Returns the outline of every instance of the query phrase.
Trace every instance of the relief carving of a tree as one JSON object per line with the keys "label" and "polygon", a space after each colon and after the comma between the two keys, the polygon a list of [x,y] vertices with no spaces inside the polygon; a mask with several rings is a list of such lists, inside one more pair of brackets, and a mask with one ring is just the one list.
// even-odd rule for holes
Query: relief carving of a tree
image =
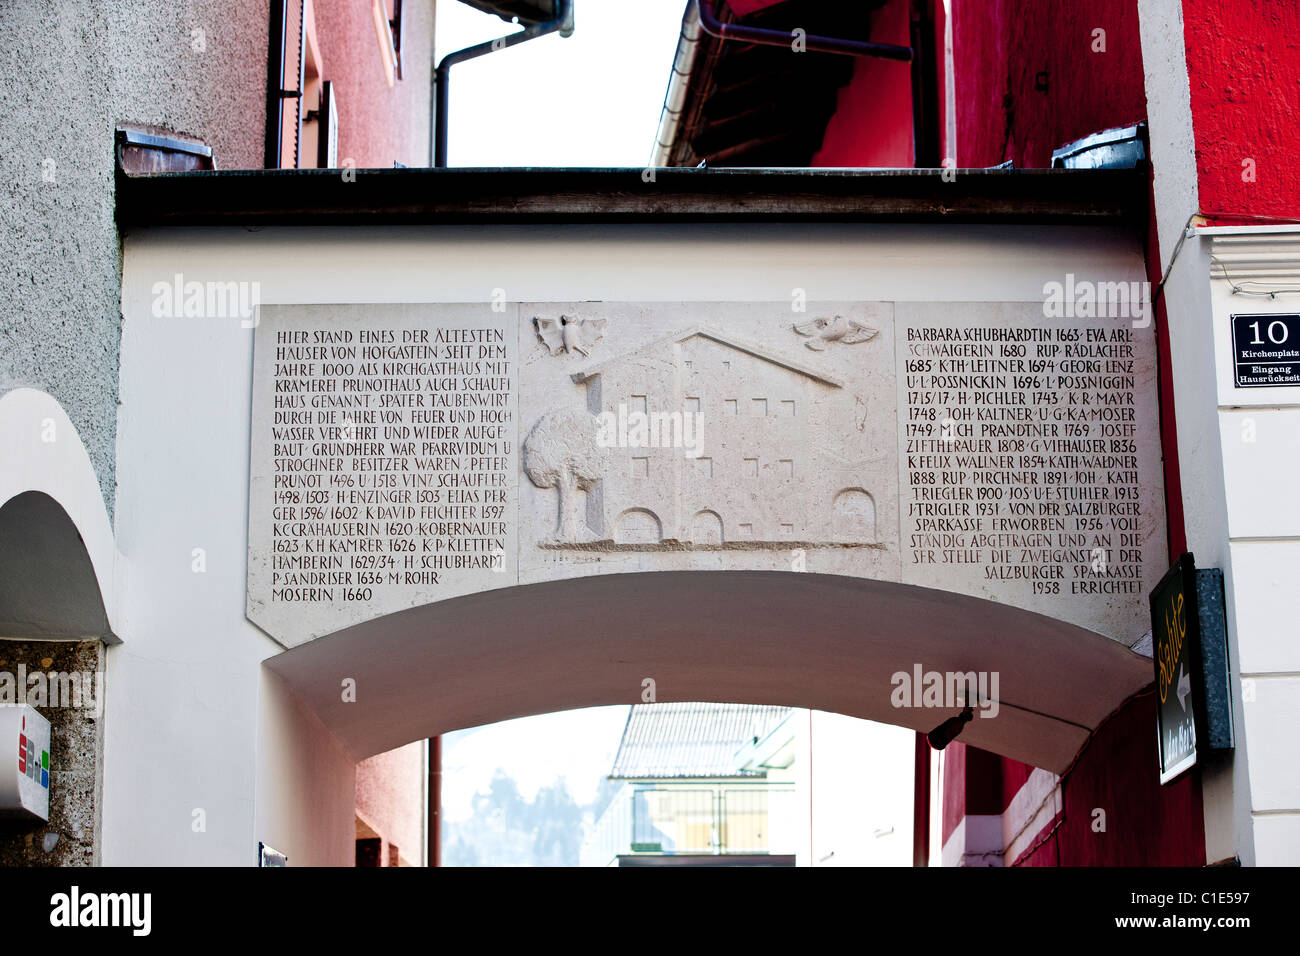
{"label": "relief carving of a tree", "polygon": [[609,470],[609,451],[597,442],[598,420],[583,409],[553,409],[538,421],[524,442],[523,448],[525,473],[536,486],[543,489],[556,488],[558,495],[558,516],[554,539],[556,543],[571,544],[583,542],[593,537],[581,514],[582,496],[578,493],[589,491]]}

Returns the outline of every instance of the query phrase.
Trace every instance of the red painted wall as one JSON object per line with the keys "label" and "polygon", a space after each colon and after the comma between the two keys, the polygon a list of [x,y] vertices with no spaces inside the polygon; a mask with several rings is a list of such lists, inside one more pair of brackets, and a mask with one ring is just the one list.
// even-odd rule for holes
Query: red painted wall
{"label": "red painted wall", "polygon": [[323,69],[323,79],[334,81],[340,113],[338,148],[339,162],[350,159],[357,168],[391,168],[396,160],[406,165],[423,166],[428,164],[430,65],[433,30],[433,4],[407,1],[403,8],[403,57],[405,78],[387,86],[370,0],[314,0],[313,4]]}
{"label": "red painted wall", "polygon": [[[811,162],[816,167],[911,167],[913,163],[912,117],[910,67],[908,63],[859,56],[850,83],[839,91],[836,111],[827,125],[821,148]],[[910,46],[910,0],[895,0],[872,15],[871,41]]]}
{"label": "red painted wall", "polygon": [[[1056,823],[1048,824],[1019,860],[1005,860],[1007,866],[1202,866],[1206,864],[1200,780],[1194,771],[1163,787],[1158,784],[1154,694],[1133,701],[1103,726],[1061,783],[1063,812]],[[945,753],[941,839],[946,843],[965,814],[1003,814],[1034,769],[1030,766],[954,742]],[[1094,822],[1104,822],[1104,829],[1094,829]],[[1104,821],[1094,813],[1104,810]]]}
{"label": "red painted wall", "polygon": [[[1163,295],[1155,302],[1154,315],[1156,334],[1160,428],[1166,508],[1167,535],[1170,563],[1187,550],[1185,513],[1182,493],[1173,384],[1170,328],[1166,300]],[[1162,263],[1171,252],[1160,249],[1154,190],[1154,168],[1149,170],[1148,194],[1149,208],[1146,244],[1146,267],[1150,288],[1157,289],[1162,278]]]}
{"label": "red painted wall", "polygon": [[[1136,0],[1057,0],[1051,4],[1021,0],[952,0],[956,143],[945,143],[944,155],[955,155],[958,167],[994,166],[1010,159],[1020,168],[1050,166],[1053,150],[1096,131],[1136,123],[1147,116]],[[840,91],[837,111],[831,120],[813,166],[906,167],[913,165],[910,72],[908,64],[860,57],[850,84]],[[872,40],[909,46],[909,1],[895,0],[873,15]],[[936,5],[936,28],[942,78],[943,25],[942,4]],[[1092,49],[1102,41],[1093,31],[1104,30],[1104,52]],[[1042,73],[1046,90],[1037,88]]]}
{"label": "red painted wall", "polygon": [[[742,17],[754,12],[776,4],[784,0],[728,0],[728,5],[737,15]],[[702,1],[715,6],[717,0],[703,0]],[[716,10],[716,6],[709,7]]]}
{"label": "red painted wall", "polygon": [[425,745],[422,740],[401,748],[369,758],[357,765],[355,806],[357,816],[376,833],[382,841],[381,866],[389,865],[390,849],[397,848],[404,863],[419,866],[425,852],[425,826],[424,787],[426,779]]}
{"label": "red painted wall", "polygon": [[1028,780],[1034,769],[1032,766],[1007,758],[999,758],[1001,763],[1001,807],[1005,809],[1023,786]]}
{"label": "red painted wall", "polygon": [[[957,166],[970,168],[993,166],[1010,159],[1019,167],[1048,167],[1053,150],[1090,133],[1139,121],[1147,116],[1136,0],[952,0],[957,135],[956,152]],[[1092,51],[1094,29],[1105,29],[1106,53]],[[1039,73],[1046,73],[1046,92],[1035,88]]]}
{"label": "red painted wall", "polygon": [[941,828],[941,845],[946,844],[961,820],[966,814],[966,746],[957,741],[948,746],[944,752],[942,785],[941,790],[942,807]]}
{"label": "red painted wall", "polygon": [[[1031,866],[1202,866],[1206,863],[1201,784],[1195,770],[1162,788],[1157,771],[1155,698],[1153,694],[1134,701],[1102,728],[1062,784],[1064,816],[1059,828],[1015,865]],[[1093,831],[1094,810],[1105,811],[1105,832]]]}
{"label": "red painted wall", "polygon": [[[1284,217],[1300,216],[1300,166],[1295,159],[1300,132],[1300,3],[1244,3],[1239,0],[1185,0],[1183,5],[1185,43],[1197,160],[1201,210],[1205,213]],[[1243,179],[1243,160],[1254,160],[1254,183]]]}
{"label": "red painted wall", "polygon": [[942,839],[945,844],[965,815],[999,815],[1005,806],[1002,790],[1002,758],[985,751],[954,742],[944,751],[944,769]]}

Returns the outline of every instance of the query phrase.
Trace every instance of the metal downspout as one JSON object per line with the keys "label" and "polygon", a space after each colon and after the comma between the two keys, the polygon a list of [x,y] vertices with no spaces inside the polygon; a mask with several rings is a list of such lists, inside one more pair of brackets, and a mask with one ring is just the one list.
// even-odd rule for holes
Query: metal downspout
{"label": "metal downspout", "polygon": [[267,117],[264,150],[264,166],[268,169],[279,168],[281,160],[283,77],[285,50],[286,0],[271,0],[268,28],[268,65],[266,87],[266,101]]}
{"label": "metal downspout", "polygon": [[574,0],[559,0],[557,18],[532,25],[521,31],[478,44],[447,54],[436,66],[433,79],[434,87],[432,124],[434,129],[431,145],[430,165],[439,168],[447,166],[447,145],[450,68],[456,64],[513,46],[555,32],[566,38],[572,35],[574,28]]}
{"label": "metal downspout", "polygon": [[[722,40],[736,40],[758,44],[790,47],[793,39],[791,32],[721,22],[705,0],[694,0],[703,29],[712,36]],[[802,46],[808,51],[860,56],[870,56],[909,62],[913,56],[913,50],[909,47],[806,34],[802,39]]]}
{"label": "metal downspout", "polygon": [[665,167],[670,159],[673,141],[681,122],[690,77],[696,57],[701,29],[696,4],[690,3],[684,15],[668,87],[665,96],[655,142],[650,161],[652,167]]}

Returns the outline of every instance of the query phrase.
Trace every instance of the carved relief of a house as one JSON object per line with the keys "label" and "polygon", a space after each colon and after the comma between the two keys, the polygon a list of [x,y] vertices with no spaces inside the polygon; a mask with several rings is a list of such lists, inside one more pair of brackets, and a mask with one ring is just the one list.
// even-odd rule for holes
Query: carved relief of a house
{"label": "carved relief of a house", "polygon": [[574,374],[573,380],[587,389],[587,408],[594,415],[693,414],[702,429],[697,457],[684,447],[612,447],[609,468],[597,493],[589,499],[588,520],[597,535],[620,546],[701,548],[774,548],[811,544],[872,544],[876,542],[875,503],[853,464],[827,452],[828,437],[850,426],[853,398],[836,379],[736,338],[706,328],[692,328]]}

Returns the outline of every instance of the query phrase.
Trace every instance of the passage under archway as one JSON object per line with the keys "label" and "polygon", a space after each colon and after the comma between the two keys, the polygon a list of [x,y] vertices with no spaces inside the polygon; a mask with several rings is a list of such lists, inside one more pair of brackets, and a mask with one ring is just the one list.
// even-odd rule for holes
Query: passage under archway
{"label": "passage under archway", "polygon": [[[921,672],[998,674],[998,715],[970,723],[961,739],[975,746],[1059,773],[1095,727],[1124,699],[1151,681],[1150,660],[1104,637],[1065,622],[989,601],[916,586],[796,572],[691,571],[606,575],[506,588],[413,608],[305,644],[268,661],[358,760],[423,737],[512,718],[580,707],[639,702],[643,679],[654,678],[659,699],[777,704],[835,712],[928,732],[954,709],[893,706],[894,675]],[[345,703],[339,689],[344,678],[356,679],[357,701]]]}
{"label": "passage under archway", "polygon": [[115,643],[94,568],[79,530],[58,501],[43,492],[29,491],[12,497],[0,507],[0,635],[36,638],[75,638],[100,637]]}

